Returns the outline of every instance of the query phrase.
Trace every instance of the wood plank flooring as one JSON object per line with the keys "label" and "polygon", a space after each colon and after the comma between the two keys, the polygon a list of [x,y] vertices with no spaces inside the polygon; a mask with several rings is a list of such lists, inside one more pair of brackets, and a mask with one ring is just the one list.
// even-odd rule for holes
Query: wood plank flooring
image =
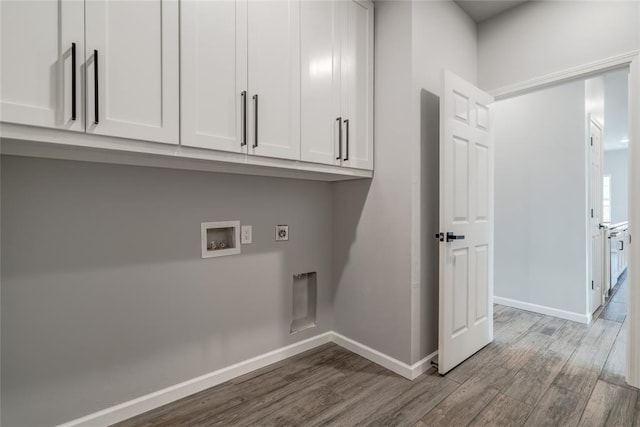
{"label": "wood plank flooring", "polygon": [[412,382],[334,344],[328,344],[120,423],[119,427],[142,426],[386,426],[640,426],[640,403],[637,390],[624,383],[626,316],[626,283],[622,282],[592,325],[586,325],[507,307],[496,305],[494,317],[495,341],[445,376],[440,376],[432,369]]}

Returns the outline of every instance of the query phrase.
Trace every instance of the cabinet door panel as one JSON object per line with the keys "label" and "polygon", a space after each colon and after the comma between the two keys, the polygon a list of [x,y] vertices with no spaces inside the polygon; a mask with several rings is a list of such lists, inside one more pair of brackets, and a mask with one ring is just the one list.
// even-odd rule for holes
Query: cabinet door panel
{"label": "cabinet door panel", "polygon": [[347,33],[343,52],[343,71],[346,81],[346,116],[349,121],[349,131],[348,138],[349,144],[348,155],[343,164],[350,167],[373,170],[373,7],[373,2],[349,0],[347,4]]}
{"label": "cabinet door panel", "polygon": [[[179,85],[178,74],[179,65],[178,44],[178,0],[136,0],[130,1],[92,0],[86,2],[87,117],[88,123],[87,132],[104,135],[178,144],[178,89]],[[98,54],[98,74],[96,79],[95,69],[96,50]],[[98,101],[96,109],[95,94],[96,80],[98,87]]]}
{"label": "cabinet door panel", "polygon": [[[1,42],[0,55],[1,70],[0,93],[0,121],[31,125],[84,131],[82,79],[80,73],[84,58],[84,2],[68,0],[45,1],[3,0],[0,4],[0,38]],[[75,84],[76,120],[72,120],[72,46],[75,42],[76,63],[75,68]]]}
{"label": "cabinet door panel", "polygon": [[[300,159],[300,53],[299,49],[300,9],[299,0],[250,0],[248,4],[248,83],[250,98],[251,137],[249,145],[251,154],[272,157],[291,159]],[[257,130],[256,136],[256,110],[258,111]]]}
{"label": "cabinet door panel", "polygon": [[301,159],[305,161],[339,165],[341,161],[339,143],[341,120],[340,69],[340,42],[343,2],[339,0],[334,1],[322,0],[302,0],[301,6]]}
{"label": "cabinet door panel", "polygon": [[247,79],[246,10],[247,4],[246,0],[228,0],[210,1],[186,0],[181,2],[181,96],[182,114],[181,145],[237,152],[246,152],[246,141],[242,92],[246,91]]}

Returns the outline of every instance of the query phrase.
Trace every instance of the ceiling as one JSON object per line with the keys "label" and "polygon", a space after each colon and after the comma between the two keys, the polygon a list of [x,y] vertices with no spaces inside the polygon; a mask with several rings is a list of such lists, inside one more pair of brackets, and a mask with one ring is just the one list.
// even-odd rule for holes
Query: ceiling
{"label": "ceiling", "polygon": [[529,0],[453,0],[477,23],[479,23],[504,12]]}

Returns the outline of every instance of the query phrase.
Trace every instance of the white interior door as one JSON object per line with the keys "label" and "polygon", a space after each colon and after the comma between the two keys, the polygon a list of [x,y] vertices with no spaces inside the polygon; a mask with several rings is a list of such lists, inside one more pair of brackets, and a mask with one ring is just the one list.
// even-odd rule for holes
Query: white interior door
{"label": "white interior door", "polygon": [[254,155],[299,160],[300,154],[300,0],[248,0],[248,92],[250,96],[250,134],[249,153]]}
{"label": "white interior door", "polygon": [[178,0],[142,0],[120,1],[92,0],[85,3],[86,22],[87,120],[87,132],[96,134],[176,144],[179,138],[179,28]]}
{"label": "white interior door", "polygon": [[84,2],[71,0],[42,1],[4,0],[0,2],[0,62],[1,66],[0,95],[0,121],[80,131],[84,131],[82,66],[84,62]]}
{"label": "white interior door", "polygon": [[603,200],[603,182],[602,163],[603,159],[602,136],[602,129],[594,120],[590,120],[590,160],[589,164],[590,176],[589,188],[590,194],[590,225],[591,259],[591,275],[590,279],[591,293],[591,313],[595,311],[602,305],[603,299],[604,263],[605,250],[604,239],[604,234],[601,226],[602,222]]}
{"label": "white interior door", "polygon": [[247,0],[224,0],[216,1],[182,0],[180,13],[181,23],[181,145],[237,152],[246,152],[248,136],[246,113],[248,108],[247,89]]}
{"label": "white interior door", "polygon": [[494,149],[490,109],[493,98],[457,76],[445,70],[443,74],[443,91],[440,107],[440,239],[439,338],[439,372],[443,375],[493,340],[493,255]]}

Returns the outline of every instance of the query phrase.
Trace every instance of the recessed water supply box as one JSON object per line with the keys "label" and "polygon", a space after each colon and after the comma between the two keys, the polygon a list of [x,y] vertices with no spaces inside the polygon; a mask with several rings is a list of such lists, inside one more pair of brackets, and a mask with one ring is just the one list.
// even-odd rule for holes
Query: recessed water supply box
{"label": "recessed water supply box", "polygon": [[317,294],[317,276],[316,272],[309,272],[307,273],[297,274],[293,276],[293,287],[292,320],[290,332],[294,333],[316,326]]}
{"label": "recessed water supply box", "polygon": [[241,254],[240,237],[240,221],[221,221],[219,222],[206,222],[201,224],[201,240],[202,258],[209,258],[237,254]]}

